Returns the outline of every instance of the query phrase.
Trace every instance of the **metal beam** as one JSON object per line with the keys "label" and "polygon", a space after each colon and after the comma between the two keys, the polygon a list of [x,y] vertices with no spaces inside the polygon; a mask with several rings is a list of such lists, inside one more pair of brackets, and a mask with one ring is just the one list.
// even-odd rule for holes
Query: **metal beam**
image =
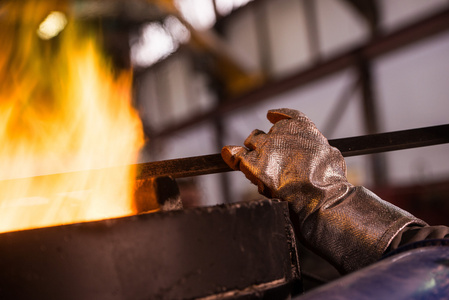
{"label": "metal beam", "polygon": [[379,9],[378,1],[374,0],[343,0],[343,2],[347,4],[354,9],[354,11],[360,15],[366,22],[369,27],[372,36],[378,34],[379,29],[379,25],[381,18],[381,12]]}
{"label": "metal beam", "polygon": [[[372,71],[371,62],[363,58],[361,58],[357,66],[361,84],[361,98],[362,102],[363,118],[365,125],[365,129],[368,134],[374,134],[380,132],[379,125],[379,121],[376,95],[374,87],[375,86],[373,73]],[[386,162],[384,156],[381,154],[371,155],[370,159],[372,168],[371,170],[375,186],[382,186],[388,182],[388,171]]]}
{"label": "metal beam", "polygon": [[312,0],[303,0],[302,2],[304,9],[304,15],[306,23],[307,36],[307,40],[309,47],[309,51],[312,58],[312,63],[318,63],[321,59],[319,35],[318,20],[317,16],[316,1]]}

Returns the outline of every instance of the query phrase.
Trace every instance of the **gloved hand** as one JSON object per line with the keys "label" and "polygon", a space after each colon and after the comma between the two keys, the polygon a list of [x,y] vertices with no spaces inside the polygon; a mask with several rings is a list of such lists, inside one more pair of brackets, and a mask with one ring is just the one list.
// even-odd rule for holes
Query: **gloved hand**
{"label": "gloved hand", "polygon": [[350,272],[365,266],[378,260],[396,234],[408,224],[426,225],[425,223],[406,212],[381,199],[365,188],[352,186],[346,179],[346,164],[338,149],[331,147],[326,139],[303,113],[289,109],[269,110],[267,117],[270,122],[274,124],[267,134],[259,130],[254,130],[244,143],[247,148],[235,146],[225,146],[222,151],[222,157],[231,168],[242,171],[249,180],[258,186],[259,192],[268,197],[288,201],[293,212],[292,217],[296,232],[302,242],[329,260],[342,273]]}

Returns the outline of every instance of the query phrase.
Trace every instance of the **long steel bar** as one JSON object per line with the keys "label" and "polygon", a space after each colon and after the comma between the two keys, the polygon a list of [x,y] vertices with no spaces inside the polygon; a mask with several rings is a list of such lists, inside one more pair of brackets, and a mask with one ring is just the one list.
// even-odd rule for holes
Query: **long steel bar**
{"label": "long steel bar", "polygon": [[[436,126],[376,134],[330,140],[329,143],[340,150],[345,157],[413,148],[449,143],[449,124]],[[168,160],[138,164],[138,179],[162,176],[171,176],[174,178],[186,177],[232,171],[222,159],[220,154],[207,155]]]}
{"label": "long steel bar", "polygon": [[[449,143],[449,124],[401,131],[329,140],[329,143],[340,150],[345,157],[368,154],[427,146]],[[174,178],[179,178],[233,171],[222,159],[220,154],[207,155],[152,162],[137,164],[137,174],[136,179],[143,179],[162,176],[170,176]],[[76,176],[85,179],[86,173],[92,178],[117,168],[121,168],[125,171],[124,167],[116,167],[114,168],[109,168],[54,174],[36,176],[31,178],[20,178],[4,180],[0,180],[0,189],[14,185],[18,187],[22,186],[26,186],[30,184],[29,180],[32,179],[34,184],[45,183],[56,181],[72,181],[76,182]],[[61,190],[61,193],[69,191]]]}

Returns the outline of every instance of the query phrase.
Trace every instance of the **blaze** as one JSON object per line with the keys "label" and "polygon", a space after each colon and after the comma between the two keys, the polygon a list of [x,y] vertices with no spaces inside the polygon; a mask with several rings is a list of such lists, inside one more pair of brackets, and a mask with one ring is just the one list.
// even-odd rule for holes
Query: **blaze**
{"label": "blaze", "polygon": [[[0,232],[103,219],[134,214],[133,197],[133,186],[135,182],[135,162],[144,140],[142,126],[137,113],[132,107],[131,87],[132,83],[132,71],[116,71],[102,52],[97,35],[68,16],[66,27],[55,38],[43,39],[38,34],[39,26],[55,7],[63,11],[68,9],[55,1],[12,1],[0,6],[0,216]],[[59,173],[65,174],[46,176],[42,175]]]}

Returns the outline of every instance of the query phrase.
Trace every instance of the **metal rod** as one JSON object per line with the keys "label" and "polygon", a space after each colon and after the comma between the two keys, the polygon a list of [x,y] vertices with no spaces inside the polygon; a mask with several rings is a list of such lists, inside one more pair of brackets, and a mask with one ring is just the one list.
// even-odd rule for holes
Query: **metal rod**
{"label": "metal rod", "polygon": [[[345,138],[329,140],[329,144],[339,149],[345,157],[413,148],[449,143],[449,124],[444,125],[421,128],[399,131]],[[138,164],[138,179],[162,176],[171,176],[174,178],[178,178],[209,174],[233,171],[222,159],[220,154],[207,155],[153,162]]]}
{"label": "metal rod", "polygon": [[[449,124],[444,125],[377,134],[329,140],[329,144],[339,149],[345,157],[369,154],[420,147],[449,143]],[[207,155],[152,162],[137,164],[137,174],[136,179],[144,179],[153,177],[168,176],[175,178],[179,178],[233,171],[223,160],[220,154]],[[53,179],[63,181],[73,180],[75,176],[85,176],[86,172],[93,178],[107,171],[122,167],[88,170],[56,174],[43,175],[33,177],[34,182],[41,180],[47,182]],[[0,180],[0,189],[5,186],[25,184],[30,178],[15,178],[17,179]]]}

